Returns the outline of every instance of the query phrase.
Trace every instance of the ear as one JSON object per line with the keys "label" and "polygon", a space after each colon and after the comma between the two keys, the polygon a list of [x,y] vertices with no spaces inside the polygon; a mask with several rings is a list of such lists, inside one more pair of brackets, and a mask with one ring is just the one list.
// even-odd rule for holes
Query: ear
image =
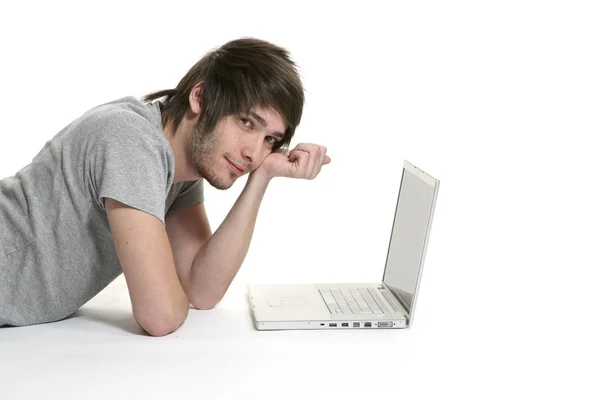
{"label": "ear", "polygon": [[201,81],[194,86],[191,91],[189,97],[189,101],[190,109],[194,114],[199,115],[202,109],[202,100],[203,86],[203,82]]}

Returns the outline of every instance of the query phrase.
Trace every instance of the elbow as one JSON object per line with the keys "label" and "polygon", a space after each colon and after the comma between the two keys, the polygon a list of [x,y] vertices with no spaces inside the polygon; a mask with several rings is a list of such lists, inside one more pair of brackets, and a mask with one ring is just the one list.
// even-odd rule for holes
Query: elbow
{"label": "elbow", "polygon": [[140,323],[140,325],[144,330],[146,332],[151,336],[156,337],[160,337],[165,336],[175,331],[181,324],[175,324],[168,321],[154,321],[150,323]]}
{"label": "elbow", "polygon": [[197,296],[191,300],[191,304],[198,310],[208,310],[212,309],[219,303],[223,296],[209,296],[203,295],[205,296]]}
{"label": "elbow", "polygon": [[160,337],[168,335],[178,329],[186,319],[189,307],[186,305],[185,309],[170,312],[152,313],[144,313],[140,315],[135,315],[136,320],[143,330],[147,332],[151,336],[156,337]]}
{"label": "elbow", "polygon": [[211,303],[205,302],[207,303],[200,302],[198,303],[192,303],[196,309],[201,310],[208,310],[213,309],[216,305],[216,303]]}

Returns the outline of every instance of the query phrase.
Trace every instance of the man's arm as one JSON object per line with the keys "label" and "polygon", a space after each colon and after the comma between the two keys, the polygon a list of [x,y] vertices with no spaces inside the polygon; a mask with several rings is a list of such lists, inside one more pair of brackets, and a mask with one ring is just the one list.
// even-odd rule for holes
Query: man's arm
{"label": "man's arm", "polygon": [[243,190],[232,208],[217,230],[212,235],[203,205],[195,205],[179,211],[167,217],[167,233],[172,246],[178,275],[192,305],[199,309],[211,309],[222,299],[241,266],[249,248],[259,208],[270,179],[265,174],[251,173]]}
{"label": "man's arm", "polygon": [[222,299],[242,264],[249,248],[259,208],[270,180],[275,177],[287,177],[301,179],[314,179],[320,172],[322,166],[331,162],[330,157],[326,155],[326,148],[318,145],[300,144],[288,154],[273,153],[266,158],[259,168],[250,173],[245,187],[232,208],[216,232],[211,235],[204,208],[200,205],[192,206],[173,214],[167,218],[167,232],[173,251],[179,277],[192,305],[199,309],[211,309]]}
{"label": "man's arm", "polygon": [[172,332],[180,326],[187,316],[189,308],[189,302],[176,273],[175,264],[166,231],[160,220],[153,216],[112,199],[106,197],[105,202],[106,210],[118,257],[122,267],[129,291],[134,316],[139,325],[152,336],[162,336]]}

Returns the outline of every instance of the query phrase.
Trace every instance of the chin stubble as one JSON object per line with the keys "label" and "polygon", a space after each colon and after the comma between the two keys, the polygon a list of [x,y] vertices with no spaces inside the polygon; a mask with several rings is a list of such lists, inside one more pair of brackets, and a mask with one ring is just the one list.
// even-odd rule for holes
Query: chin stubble
{"label": "chin stubble", "polygon": [[218,140],[214,132],[206,132],[200,124],[197,124],[188,138],[185,148],[186,162],[190,165],[194,166],[197,174],[199,178],[203,178],[212,186],[218,189],[223,190],[228,189],[231,185],[220,180],[218,174],[212,167],[211,162],[211,158],[218,150]]}

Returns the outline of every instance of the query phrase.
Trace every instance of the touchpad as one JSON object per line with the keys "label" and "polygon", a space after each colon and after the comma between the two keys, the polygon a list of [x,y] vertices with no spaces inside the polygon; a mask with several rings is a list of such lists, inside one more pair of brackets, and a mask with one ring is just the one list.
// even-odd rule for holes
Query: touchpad
{"label": "touchpad", "polygon": [[306,299],[303,297],[270,297],[267,299],[269,306],[274,307],[290,307],[301,306],[306,305]]}

